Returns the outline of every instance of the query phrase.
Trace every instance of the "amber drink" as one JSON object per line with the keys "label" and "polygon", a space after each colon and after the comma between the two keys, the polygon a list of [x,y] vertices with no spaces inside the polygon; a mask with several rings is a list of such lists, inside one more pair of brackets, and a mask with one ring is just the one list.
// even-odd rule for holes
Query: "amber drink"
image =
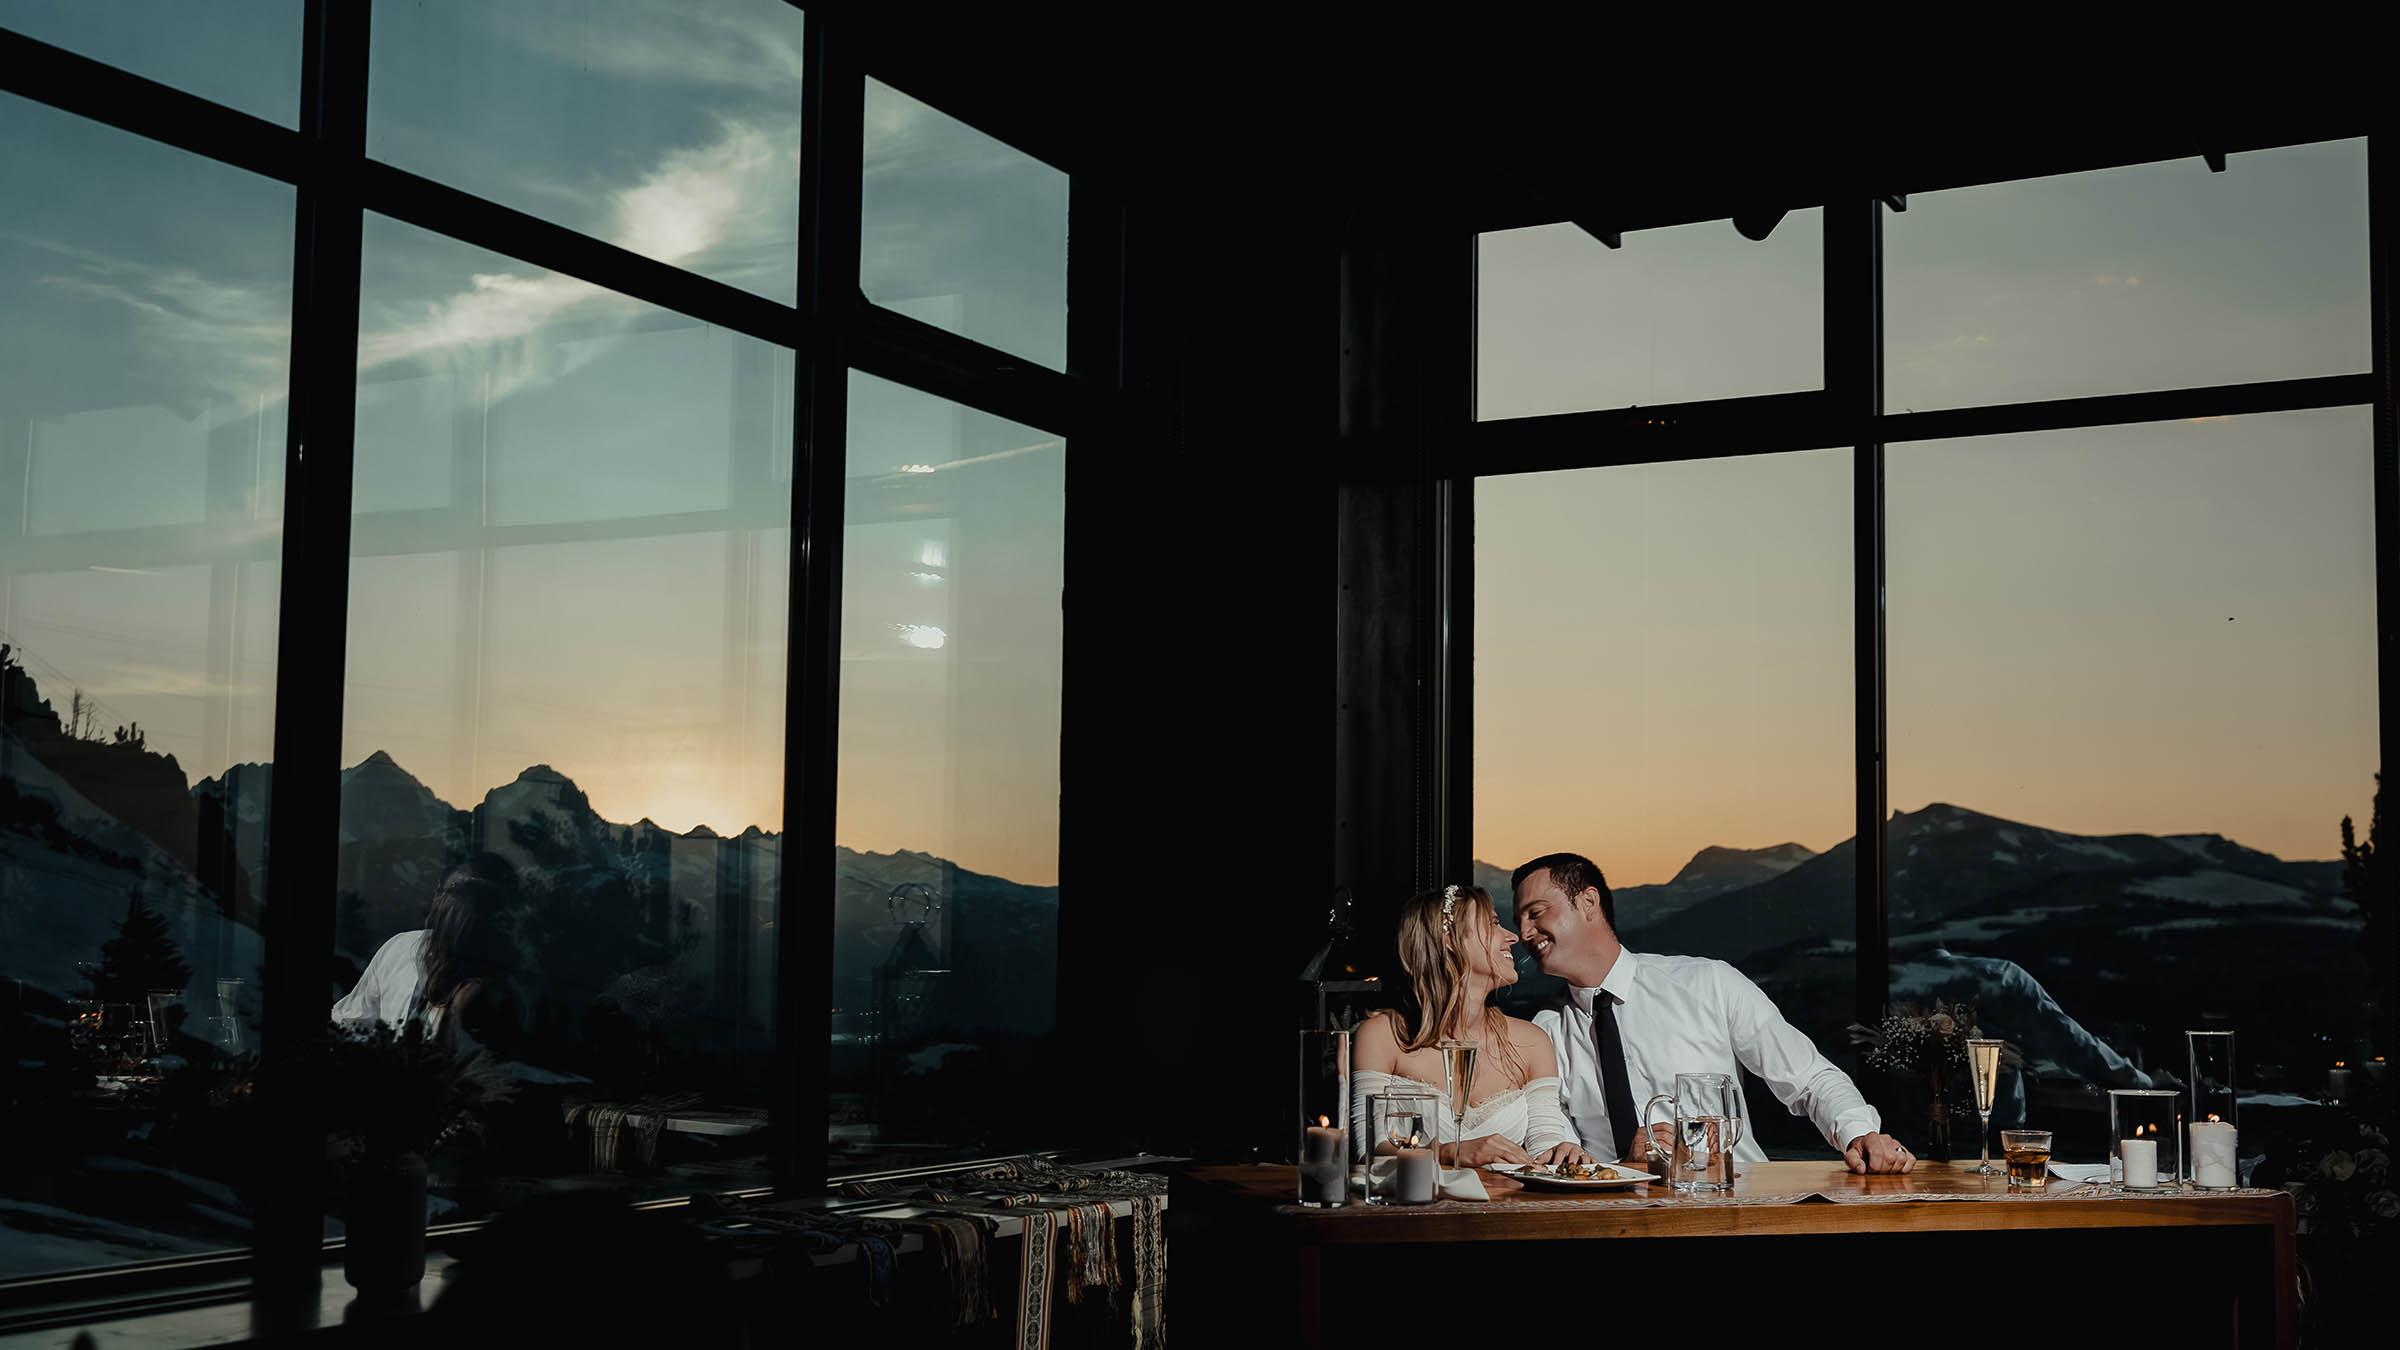
{"label": "amber drink", "polygon": [[2003,1130],[2002,1135],[2006,1166],[2007,1184],[2012,1188],[2043,1188],[2047,1185],[2052,1147],[2052,1132],[2047,1130]]}

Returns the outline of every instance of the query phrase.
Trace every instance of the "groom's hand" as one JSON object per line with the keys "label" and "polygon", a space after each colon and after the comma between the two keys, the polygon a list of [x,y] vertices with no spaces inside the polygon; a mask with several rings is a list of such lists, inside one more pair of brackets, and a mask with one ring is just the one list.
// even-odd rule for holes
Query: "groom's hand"
{"label": "groom's hand", "polygon": [[1912,1153],[1887,1134],[1869,1133],[1859,1136],[1850,1142],[1843,1153],[1850,1172],[1880,1174],[1905,1173],[1913,1169],[1916,1159]]}

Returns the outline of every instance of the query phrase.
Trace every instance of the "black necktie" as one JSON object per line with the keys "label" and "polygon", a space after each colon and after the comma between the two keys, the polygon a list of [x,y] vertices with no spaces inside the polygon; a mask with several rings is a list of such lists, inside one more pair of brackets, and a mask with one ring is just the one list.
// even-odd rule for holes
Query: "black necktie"
{"label": "black necktie", "polygon": [[1593,1013],[1596,1048],[1603,1078],[1604,1102],[1617,1147],[1617,1159],[1634,1166],[1642,1166],[1645,1160],[1632,1158],[1632,1146],[1638,1132],[1622,1044],[1611,995],[1603,989],[1594,993]]}

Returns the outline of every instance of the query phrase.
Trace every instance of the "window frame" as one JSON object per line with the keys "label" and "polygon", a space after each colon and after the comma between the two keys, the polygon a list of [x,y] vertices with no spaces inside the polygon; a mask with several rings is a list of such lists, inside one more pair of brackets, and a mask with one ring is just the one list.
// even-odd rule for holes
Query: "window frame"
{"label": "window frame", "polygon": [[[1821,390],[1649,407],[1531,416],[1430,427],[1426,475],[1457,516],[1427,538],[1441,570],[1436,630],[1444,647],[1436,755],[1448,770],[1417,778],[1420,819],[1442,822],[1421,886],[1464,875],[1472,858],[1472,502],[1476,477],[1676,461],[1849,446],[1853,449],[1855,835],[1860,847],[1855,910],[1857,1013],[1869,1025],[1880,1017],[1889,995],[1885,613],[1885,448],[1888,444],[2306,409],[2367,406],[2373,409],[2380,763],[2394,763],[2396,695],[2400,690],[2400,460],[2395,448],[2390,253],[2397,210],[2390,199],[2400,160],[2387,137],[2356,126],[2328,125],[2265,140],[2050,165],[2016,163],[2003,175],[1895,183],[1810,205],[1824,206],[1824,386]],[[1882,231],[1886,211],[1905,211],[1908,193],[2152,163],[2189,154],[2223,170],[2225,153],[2354,138],[2367,141],[2371,369],[2367,372],[1899,413],[1885,411],[1883,390]],[[1464,385],[1471,408],[1472,361],[1442,366]],[[1482,229],[1532,223],[1512,219],[1482,224]]]}
{"label": "window frame", "polygon": [[[782,0],[805,13],[797,301],[789,305],[698,275],[372,158],[365,152],[371,0],[306,0],[299,124],[289,128],[0,27],[0,91],[298,188],[278,662],[273,758],[289,781],[333,782],[339,775],[348,606],[362,219],[370,211],[791,350],[796,357],[784,757],[778,913],[815,917],[829,897],[834,843],[840,698],[839,642],[848,371],[854,369],[1066,438],[1071,449],[1107,434],[1123,407],[1124,204],[1108,189],[1015,136],[1005,108],[969,108],[834,12]],[[858,288],[865,80],[870,75],[1069,173],[1067,368],[1060,372],[869,303]],[[338,1242],[322,1238],[322,1180],[311,1167],[265,1177],[248,1250],[0,1280],[0,1316],[69,1299],[108,1302],[198,1281],[311,1282]],[[777,1191],[818,1194],[827,1186],[831,927],[779,922],[770,1172]],[[295,1044],[321,1027],[334,956],[333,907],[267,903],[262,1033],[269,1045]],[[337,794],[282,792],[272,804],[270,876],[291,895],[332,894],[337,874]],[[276,1077],[269,1059],[259,1091],[273,1156],[322,1157],[326,1124],[304,1085]],[[1062,873],[1069,741],[1079,721],[1062,707]],[[1079,567],[1077,515],[1068,513],[1067,576]],[[1072,667],[1079,644],[1070,635],[1061,655]]]}

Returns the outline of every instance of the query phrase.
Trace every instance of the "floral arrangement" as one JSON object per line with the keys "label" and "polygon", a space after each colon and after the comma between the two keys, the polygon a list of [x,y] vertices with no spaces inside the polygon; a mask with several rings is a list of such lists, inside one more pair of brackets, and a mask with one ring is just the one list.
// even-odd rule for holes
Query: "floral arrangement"
{"label": "floral arrangement", "polygon": [[[1876,1027],[1854,1024],[1848,1028],[1851,1040],[1869,1066],[1890,1071],[1921,1073],[1927,1080],[1930,1095],[1926,1157],[1948,1158],[1952,1109],[1971,1122],[1975,1117],[1967,1041],[1979,1035],[1976,1007],[1972,1002],[1947,1003],[1937,1000],[1924,1007],[1906,1003],[1890,1005]],[[2012,1050],[2003,1051],[2004,1062],[2022,1063]]]}
{"label": "floral arrangement", "polygon": [[388,1159],[425,1151],[474,1127],[477,1112],[508,1097],[512,1085],[483,1050],[460,1054],[450,1038],[414,1018],[403,1025],[332,1023],[317,1045],[317,1080],[328,1104],[328,1128],[335,1137],[353,1142],[367,1158]]}

